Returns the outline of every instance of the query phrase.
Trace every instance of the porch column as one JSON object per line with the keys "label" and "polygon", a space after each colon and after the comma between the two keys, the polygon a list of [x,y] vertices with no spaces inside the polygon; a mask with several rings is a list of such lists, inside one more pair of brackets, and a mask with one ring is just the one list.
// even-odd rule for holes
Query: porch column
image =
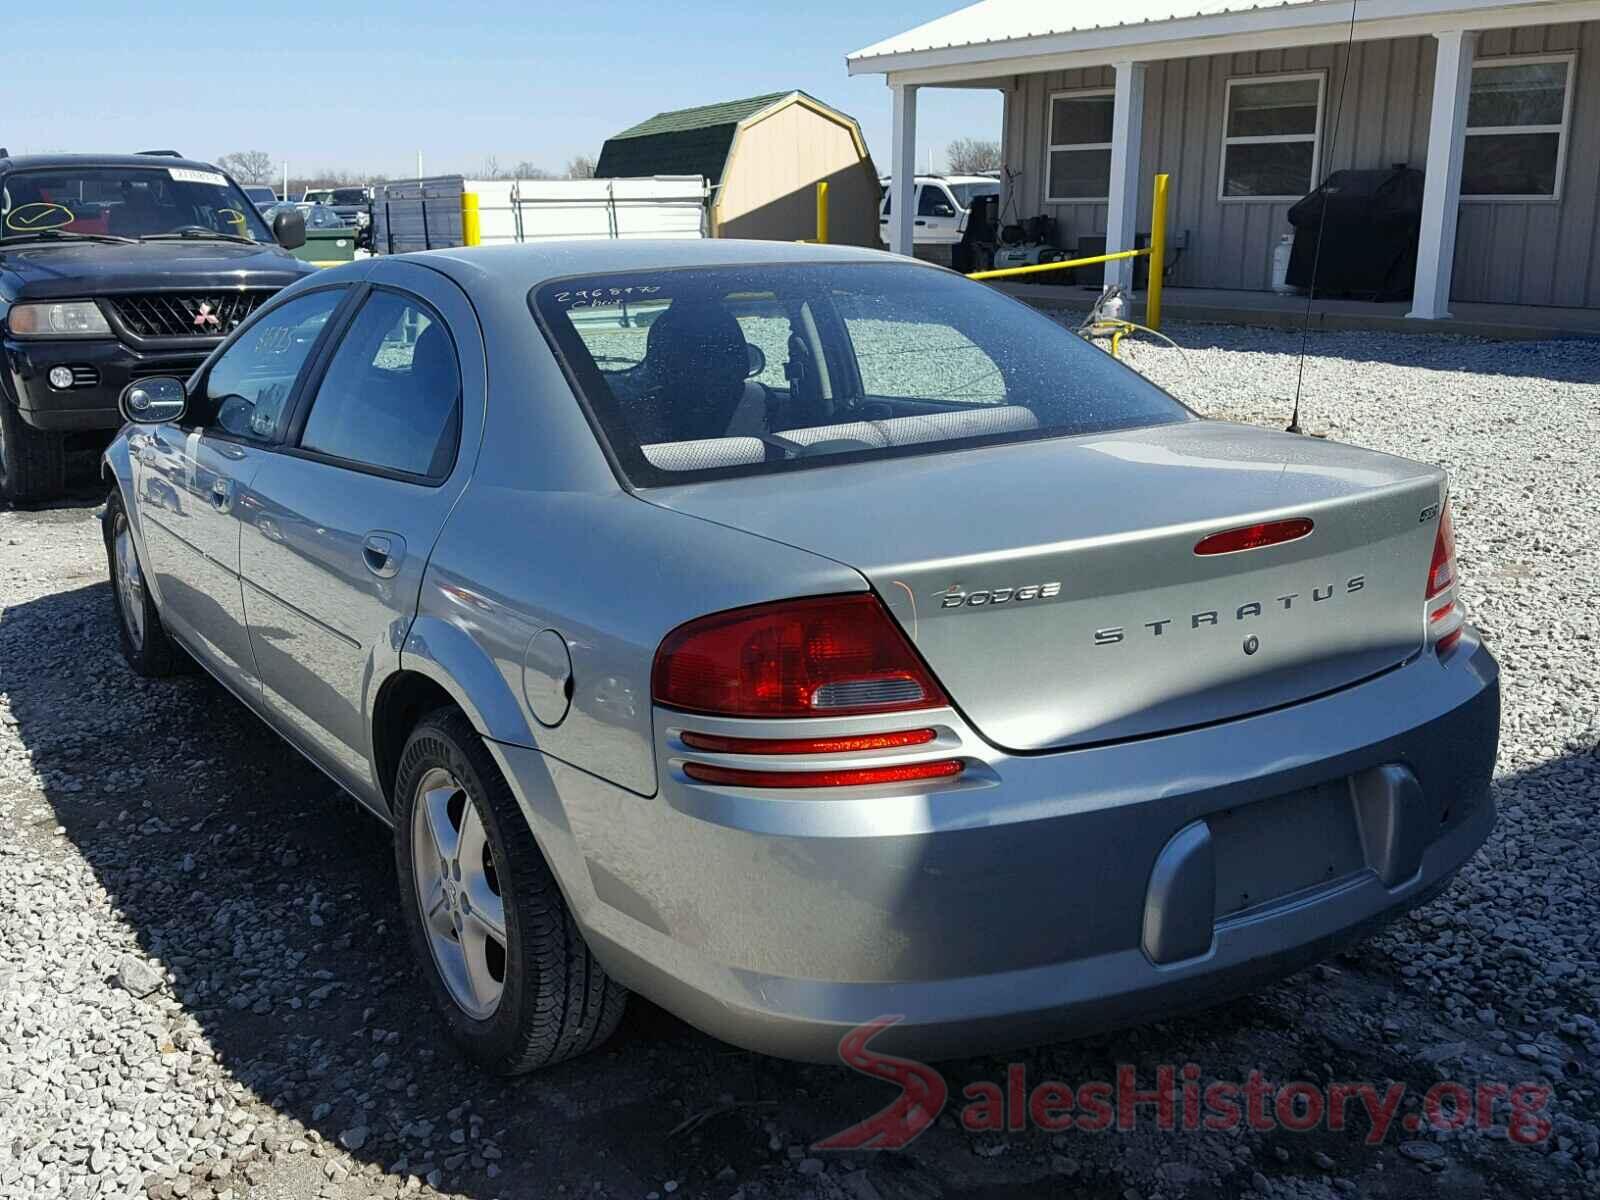
{"label": "porch column", "polygon": [[[1146,63],[1120,62],[1115,65],[1114,105],[1109,195],[1106,236],[1106,253],[1134,249],[1138,211],[1142,125]],[[1134,275],[1132,259],[1105,263],[1104,279],[1105,285],[1118,284],[1131,292]]]}
{"label": "porch column", "polygon": [[1465,128],[1476,39],[1475,32],[1458,30],[1436,33],[1437,47],[1413,304],[1407,316],[1422,319],[1448,319],[1459,205]]}
{"label": "porch column", "polygon": [[913,254],[913,202],[916,172],[916,86],[891,84],[893,96],[892,139],[890,165],[891,176],[890,195],[889,247],[892,252],[909,256]]}

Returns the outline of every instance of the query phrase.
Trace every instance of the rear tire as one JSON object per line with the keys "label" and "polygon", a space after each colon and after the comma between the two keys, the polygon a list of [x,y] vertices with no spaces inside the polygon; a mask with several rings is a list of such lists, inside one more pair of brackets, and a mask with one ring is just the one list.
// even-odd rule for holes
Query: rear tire
{"label": "rear tire", "polygon": [[496,1075],[516,1075],[588,1052],[613,1034],[624,1011],[627,991],[607,975],[585,943],[510,788],[471,723],[456,709],[445,707],[424,718],[410,735],[400,761],[395,787],[396,859],[404,918],[429,991],[451,1037],[469,1059]]}
{"label": "rear tire", "polygon": [[13,503],[29,503],[56,497],[65,490],[66,460],[63,435],[54,432],[37,430],[23,420],[17,408],[7,399],[0,397],[0,497]]}
{"label": "rear tire", "polygon": [[166,677],[184,672],[190,666],[187,656],[167,635],[154,601],[149,592],[120,491],[114,485],[106,502],[102,522],[115,613],[123,656],[136,674],[149,678]]}

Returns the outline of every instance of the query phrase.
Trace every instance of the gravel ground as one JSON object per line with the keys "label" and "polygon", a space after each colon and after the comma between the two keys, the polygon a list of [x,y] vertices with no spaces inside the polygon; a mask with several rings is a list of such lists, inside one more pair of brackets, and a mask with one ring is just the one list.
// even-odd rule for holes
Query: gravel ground
{"label": "gravel ground", "polygon": [[[840,1069],[782,1063],[720,1045],[636,1000],[621,1032],[601,1053],[510,1085],[487,1081],[457,1061],[422,1007],[394,909],[395,881],[384,834],[221,690],[200,677],[153,683],[133,678],[119,659],[92,494],[40,512],[0,512],[0,1197],[393,1197],[397,1195],[826,1198],[1267,1196],[1594,1195],[1600,1186],[1600,891],[1597,622],[1592,601],[1600,571],[1595,445],[1600,439],[1600,343],[1489,344],[1439,338],[1340,334],[1312,338],[1302,419],[1313,431],[1442,463],[1452,472],[1465,597],[1505,667],[1505,719],[1496,789],[1502,817],[1493,839],[1443,896],[1351,952],[1219,1011],[1018,1055],[1031,1080],[1108,1080],[1127,1062],[1148,1087],[1158,1063],[1198,1063],[1205,1079],[1403,1081],[1408,1116],[1436,1081],[1540,1081],[1552,1088],[1549,1138],[1531,1148],[1511,1144],[1503,1130],[1400,1131],[1369,1147],[1359,1121],[1344,1132],[1259,1132],[967,1133],[950,1111],[905,1153],[811,1154],[808,1145],[884,1105],[892,1089]],[[1195,327],[1174,330],[1188,351],[1136,350],[1137,362],[1204,414],[1283,425],[1298,338],[1278,332]],[[986,1058],[941,1065],[957,1104],[967,1083],[1005,1080],[1006,1059]]]}

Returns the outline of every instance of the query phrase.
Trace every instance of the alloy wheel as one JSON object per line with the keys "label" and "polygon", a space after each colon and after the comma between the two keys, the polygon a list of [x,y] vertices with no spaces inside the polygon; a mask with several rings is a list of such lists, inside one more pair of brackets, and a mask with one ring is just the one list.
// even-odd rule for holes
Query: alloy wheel
{"label": "alloy wheel", "polygon": [[417,899],[436,967],[453,1001],[472,1018],[485,1021],[497,1011],[505,985],[507,940],[505,910],[485,828],[472,798],[449,771],[435,766],[420,779],[412,809],[412,860]]}

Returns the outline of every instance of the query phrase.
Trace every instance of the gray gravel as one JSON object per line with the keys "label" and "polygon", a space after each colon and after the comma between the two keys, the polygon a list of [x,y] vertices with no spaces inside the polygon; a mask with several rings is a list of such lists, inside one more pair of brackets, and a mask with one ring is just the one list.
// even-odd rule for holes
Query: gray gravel
{"label": "gray gravel", "polygon": [[[92,495],[42,512],[0,512],[0,1197],[365,1197],[377,1195],[831,1197],[925,1200],[940,1195],[1261,1196],[1594,1195],[1600,1187],[1600,867],[1596,584],[1600,566],[1596,445],[1600,440],[1600,344],[1490,344],[1412,336],[1316,335],[1306,369],[1303,420],[1313,431],[1442,463],[1452,472],[1465,599],[1505,667],[1505,717],[1497,791],[1503,819],[1490,844],[1445,895],[1350,953],[1219,1011],[1020,1055],[1033,1079],[1112,1079],[1116,1064],[1199,1063],[1208,1078],[1402,1080],[1417,1093],[1439,1079],[1547,1080],[1553,1137],[1534,1149],[1475,1132],[1395,1136],[1373,1149],[1354,1134],[967,1134],[950,1112],[905,1154],[811,1155],[806,1147],[887,1101],[889,1089],[841,1070],[781,1063],[719,1045],[642,1003],[603,1052],[512,1085],[482,1079],[456,1061],[422,1007],[392,907],[395,883],[384,836],[218,688],[197,677],[151,684],[131,677],[118,657]],[[1282,425],[1293,383],[1295,335],[1227,328],[1175,328],[1188,351],[1135,350],[1139,365],[1204,414]],[[954,1098],[968,1081],[1004,1079],[1002,1058],[943,1064]]]}

